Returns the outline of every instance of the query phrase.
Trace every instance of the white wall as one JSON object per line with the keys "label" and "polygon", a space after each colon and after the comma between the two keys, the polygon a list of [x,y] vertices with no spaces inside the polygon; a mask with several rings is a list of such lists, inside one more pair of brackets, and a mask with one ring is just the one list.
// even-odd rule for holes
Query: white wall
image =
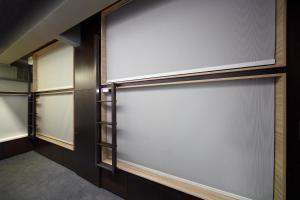
{"label": "white wall", "polygon": [[27,96],[1,96],[0,94],[0,142],[2,142],[24,136],[27,136],[28,132],[27,129],[27,106],[28,108]]}
{"label": "white wall", "polygon": [[64,87],[73,87],[73,79],[74,57],[74,49],[72,46],[62,43],[57,46],[46,53],[42,55],[37,57],[37,84],[38,90],[45,90],[56,89]]}
{"label": "white wall", "polygon": [[37,99],[38,106],[37,107],[37,122],[38,132],[49,137],[60,140],[69,144],[73,144],[74,136],[74,99],[73,94],[60,94],[58,95],[49,95],[39,96]]}

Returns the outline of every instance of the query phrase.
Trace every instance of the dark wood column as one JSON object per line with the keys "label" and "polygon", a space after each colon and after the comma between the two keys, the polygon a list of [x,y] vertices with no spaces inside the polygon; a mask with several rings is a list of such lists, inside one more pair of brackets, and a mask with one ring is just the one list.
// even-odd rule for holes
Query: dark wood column
{"label": "dark wood column", "polygon": [[22,138],[18,139],[0,143],[0,160],[23,153],[33,150],[33,144],[31,140],[27,138]]}
{"label": "dark wood column", "polygon": [[299,191],[300,167],[300,155],[299,157],[300,149],[300,58],[300,20],[300,11],[299,13],[300,5],[300,1],[288,1],[287,9],[287,193],[287,199],[293,199],[298,196]]}
{"label": "dark wood column", "polygon": [[96,70],[94,46],[94,35],[99,33],[100,27],[100,15],[96,15],[81,23],[81,43],[79,47],[75,48],[74,62],[75,80],[75,91],[74,95],[75,111],[75,153],[76,173],[82,177],[99,186],[99,170],[95,164],[95,147],[96,115]]}

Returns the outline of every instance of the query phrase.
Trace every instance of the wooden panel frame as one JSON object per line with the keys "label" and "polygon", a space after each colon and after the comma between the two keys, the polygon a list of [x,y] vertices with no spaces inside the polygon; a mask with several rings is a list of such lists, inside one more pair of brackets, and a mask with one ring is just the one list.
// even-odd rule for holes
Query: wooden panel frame
{"label": "wooden panel frame", "polygon": [[[223,74],[235,72],[249,72],[261,70],[272,70],[276,68],[286,68],[286,8],[287,0],[276,0],[276,46],[275,55],[276,63],[272,65],[250,67],[204,72],[197,73],[176,75],[142,79],[124,81],[116,82],[121,84],[117,89],[137,87],[150,87],[166,85],[202,83],[221,81],[239,80],[265,78],[275,78],[275,142],[274,146],[275,150],[274,155],[274,177],[273,200],[286,200],[286,73],[276,73],[272,74],[265,72],[259,75],[239,76],[219,78],[206,79],[186,81],[170,82],[152,84],[148,84],[147,81],[160,80],[165,80],[186,77],[197,77],[216,74]],[[118,161],[117,167],[122,170],[180,191],[203,199],[212,199],[216,200],[233,199],[233,198],[205,188],[199,187],[164,176],[151,171],[134,166],[122,161]],[[129,2],[128,0],[121,0],[102,11],[101,16],[101,85],[107,85],[107,69],[106,46],[106,16],[113,12]],[[107,150],[102,150],[102,161],[108,164],[112,164]],[[106,141],[107,137],[106,127],[101,129],[102,133],[101,137],[103,141]],[[106,119],[106,108],[102,106],[102,111],[101,115],[102,119]],[[126,86],[127,83],[133,83],[135,84]]]}
{"label": "wooden panel frame", "polygon": [[[232,72],[245,71],[252,70],[265,69],[269,69],[282,67],[286,67],[286,10],[287,0],[276,0],[276,32],[275,34],[276,38],[275,53],[275,57],[276,63],[272,65],[268,65],[249,67],[243,67],[231,69],[210,71],[204,72],[188,73],[184,74],[163,76],[150,78],[144,78],[131,80],[117,81],[117,83],[128,83],[140,81],[165,79],[190,76],[195,76],[213,74]],[[111,13],[117,10],[131,1],[127,0],[120,0],[114,4],[109,7],[105,9],[101,12],[101,75],[105,74],[102,80],[102,84],[107,84],[107,71],[106,38],[106,26],[107,16]]]}
{"label": "wooden panel frame", "polygon": [[[40,90],[38,88],[38,76],[37,78],[38,72],[38,68],[37,61],[38,57],[45,54],[60,45],[65,43],[60,41],[56,41],[48,46],[33,53],[32,57],[33,61],[32,70],[32,91],[35,92],[41,92],[57,90],[63,90],[74,89],[75,82],[74,77],[74,63],[73,66],[73,77],[72,86],[66,86],[53,88],[49,88]],[[74,62],[74,49],[73,47],[73,64]]]}
{"label": "wooden panel frame", "polygon": [[58,139],[48,136],[42,133],[37,133],[36,136],[38,138],[45,141],[49,142],[53,144],[55,144],[64,148],[68,149],[72,151],[74,151],[74,149],[75,149],[73,144],[70,144],[64,141],[62,141]]}
{"label": "wooden panel frame", "polygon": [[[63,42],[59,41],[57,41],[33,53],[32,57],[33,61],[32,72],[32,92],[36,92],[37,96],[44,95],[55,95],[72,93],[73,95],[73,103],[75,100],[74,94],[75,78],[75,72],[74,63],[73,66],[73,81],[72,86],[62,87],[52,88],[40,90],[38,90],[37,79],[38,79],[37,74],[38,68],[37,61],[38,57],[46,53],[55,48],[61,44],[63,44]],[[73,151],[75,150],[75,102],[73,107],[73,129],[74,131],[73,136],[74,134],[73,144],[70,144],[64,141],[49,136],[45,133],[40,133],[37,129],[37,132],[36,137],[40,139],[51,143],[62,147]],[[74,57],[75,53],[73,53],[73,64],[75,59]]]}
{"label": "wooden panel frame", "polygon": [[[226,81],[243,80],[267,78],[275,78],[275,134],[274,132],[275,142],[274,149],[275,147],[274,168],[274,187],[273,191],[274,195],[274,200],[285,200],[286,196],[286,73],[278,73],[276,74],[259,75],[236,77],[232,77],[212,79],[188,81],[164,83],[163,84],[141,85],[117,88],[119,89],[123,89],[135,87],[156,87],[165,85],[189,84],[215,82]],[[200,187],[165,176],[139,167],[119,160],[117,164],[118,169],[134,174],[166,186],[173,188],[177,190],[203,199],[211,199],[216,200],[235,199],[222,194],[204,187]],[[107,151],[102,151],[102,162],[109,164],[111,164],[111,160]],[[104,136],[102,139],[106,140],[106,132],[102,132]]]}
{"label": "wooden panel frame", "polygon": [[[36,137],[38,138],[62,147],[73,151],[75,150],[75,103],[74,104],[73,107],[73,131],[74,129],[73,136],[74,134],[73,140],[73,144],[71,144],[67,142],[54,137],[49,136],[47,133],[45,133],[39,132],[38,125],[37,123],[37,130]],[[38,92],[37,94],[37,98],[40,96],[50,95],[69,94],[71,93],[73,96],[73,102],[76,102],[75,101],[74,92],[74,90],[53,90],[55,91]]]}

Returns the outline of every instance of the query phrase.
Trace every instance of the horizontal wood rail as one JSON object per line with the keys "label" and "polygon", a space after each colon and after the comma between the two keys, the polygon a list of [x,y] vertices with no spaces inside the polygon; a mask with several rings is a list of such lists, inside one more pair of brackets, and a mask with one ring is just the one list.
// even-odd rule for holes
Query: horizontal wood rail
{"label": "horizontal wood rail", "polygon": [[42,133],[38,133],[37,132],[36,137],[40,139],[54,144],[70,150],[74,151],[74,145],[70,143],[63,141],[59,139],[54,138],[50,136],[46,135]]}
{"label": "horizontal wood rail", "polygon": [[161,86],[170,85],[187,84],[198,83],[218,81],[232,80],[251,79],[258,78],[277,77],[282,75],[286,70],[286,68],[277,68],[275,69],[269,70],[271,69],[265,70],[266,69],[253,71],[235,72],[229,72],[220,74],[216,74],[192,76],[186,76],[174,78],[168,78],[166,79],[162,77],[161,79],[140,81],[130,82],[118,83],[117,86],[118,89],[132,88],[149,87]]}
{"label": "horizontal wood rail", "polygon": [[0,96],[26,96],[30,93],[25,92],[0,92]]}
{"label": "horizontal wood rail", "polygon": [[38,96],[45,95],[54,95],[63,94],[67,94],[74,93],[74,90],[72,89],[63,89],[61,90],[55,90],[51,91],[50,89],[50,91],[36,92],[37,97]]}

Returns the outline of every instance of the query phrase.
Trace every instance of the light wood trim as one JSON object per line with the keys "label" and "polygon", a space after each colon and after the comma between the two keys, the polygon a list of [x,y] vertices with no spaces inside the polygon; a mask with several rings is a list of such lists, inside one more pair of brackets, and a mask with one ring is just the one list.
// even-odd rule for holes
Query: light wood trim
{"label": "light wood trim", "polygon": [[63,87],[59,87],[46,89],[40,90],[35,91],[38,93],[49,92],[53,92],[58,91],[56,92],[62,91],[60,92],[68,90],[74,90],[74,87],[72,86],[67,86]]}
{"label": "light wood trim", "polygon": [[276,79],[275,100],[275,149],[274,180],[274,200],[286,200],[286,75],[282,75],[282,76]]}
{"label": "light wood trim", "polygon": [[54,144],[70,150],[74,151],[74,145],[72,144],[67,143],[58,139],[56,139],[52,137],[46,136],[46,135],[41,133],[37,133],[36,136],[36,137],[40,139]]}
{"label": "light wood trim", "polygon": [[[149,171],[130,165],[121,161],[117,161],[117,168],[144,178],[148,180],[159,183],[166,186],[177,190],[194,196],[202,199],[217,200],[233,200],[234,198],[212,191],[209,190],[205,188],[199,187],[183,182],[167,177],[159,175]],[[103,162],[111,165],[111,163],[112,163],[110,159],[105,159]]]}
{"label": "light wood trim", "polygon": [[277,0],[276,3],[276,65],[279,66],[286,66],[286,23],[287,25],[286,18],[287,0]]}
{"label": "light wood trim", "polygon": [[147,87],[156,87],[160,86],[177,85],[187,84],[204,83],[213,82],[228,81],[241,80],[252,79],[269,78],[273,78],[282,76],[282,73],[278,73],[276,74],[264,74],[260,75],[244,76],[233,77],[219,78],[208,79],[198,80],[185,81],[171,82],[162,83],[152,84],[137,85],[127,86],[119,86],[118,89],[125,89]]}
{"label": "light wood trim", "polygon": [[[216,74],[234,72],[249,71],[261,69],[271,69],[275,68],[286,67],[286,0],[276,0],[276,30],[275,34],[276,38],[275,57],[276,62],[274,65],[270,65],[250,67],[244,67],[233,69],[221,70],[202,72],[184,74],[176,75],[172,75],[159,77],[147,78],[132,80],[122,81],[118,81],[118,83],[128,83],[145,81],[152,80],[158,80],[183,77],[188,77],[204,75]],[[127,0],[122,0],[103,10],[101,14],[101,59],[105,64],[105,73],[107,68],[106,57],[106,19],[109,14],[116,10],[124,5],[130,1]],[[102,84],[107,83],[105,77],[105,83],[103,78]]]}
{"label": "light wood trim", "polygon": [[[281,73],[280,74],[276,74],[258,75],[237,77],[223,78],[211,79],[195,81],[187,81],[171,83],[172,84],[181,84],[204,83],[220,81],[225,81],[242,80],[264,78],[275,78],[275,142],[274,149],[275,147],[274,168],[274,200],[285,200],[286,192],[286,123],[286,73]],[[153,173],[143,169],[128,164],[120,161],[118,161],[117,166],[120,169],[133,174],[150,180],[186,193],[203,199],[215,200],[224,199],[233,199],[213,191],[186,183],[181,182],[168,177],[164,177]],[[102,161],[111,164],[108,154],[102,157]],[[171,85],[166,83],[165,85]]]}
{"label": "light wood trim", "polygon": [[74,90],[71,90],[67,91],[61,91],[49,92],[37,93],[37,96],[52,95],[57,95],[70,94],[74,94]]}
{"label": "light wood trim", "polygon": [[105,17],[116,10],[117,10],[123,6],[128,3],[130,3],[131,0],[120,0],[115,3],[102,10],[101,13],[102,16]]}
{"label": "light wood trim", "polygon": [[60,45],[64,43],[60,41],[55,41],[57,42],[52,43],[44,48],[41,49],[33,53],[33,55],[37,56],[37,57],[42,55],[50,51]]}

